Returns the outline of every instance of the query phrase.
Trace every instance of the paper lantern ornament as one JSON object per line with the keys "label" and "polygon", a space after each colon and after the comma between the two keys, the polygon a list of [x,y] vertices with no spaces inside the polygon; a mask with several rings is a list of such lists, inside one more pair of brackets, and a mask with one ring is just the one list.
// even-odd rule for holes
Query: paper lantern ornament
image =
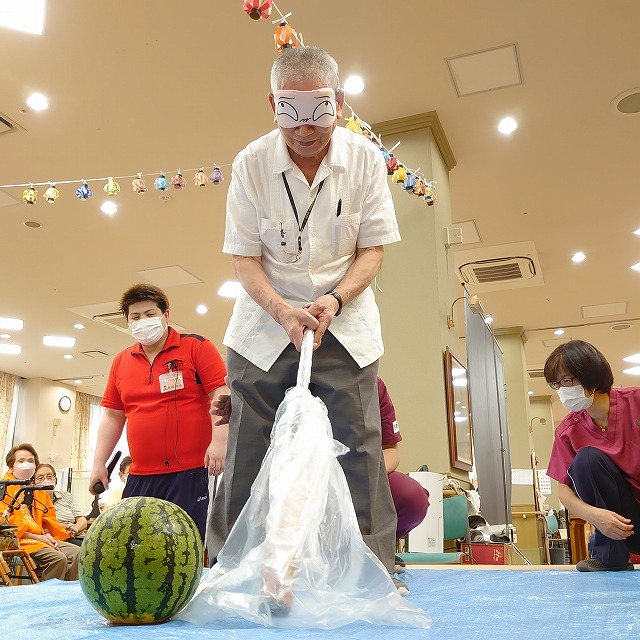
{"label": "paper lantern ornament", "polygon": [[169,182],[166,177],[164,173],[161,173],[159,177],[155,179],[154,184],[155,189],[160,191],[164,191],[168,190],[169,186]]}
{"label": "paper lantern ornament", "polygon": [[300,43],[296,31],[283,19],[278,26],[274,35],[275,45],[277,50],[280,51],[285,48],[290,48],[298,46]]}
{"label": "paper lantern ornament", "polygon": [[416,196],[421,197],[425,195],[425,187],[424,182],[420,179],[418,179],[415,187],[413,191],[413,192]]}
{"label": "paper lantern ornament", "polygon": [[107,195],[112,196],[117,195],[120,191],[120,185],[115,181],[113,177],[109,177],[107,183],[104,187],[104,191]]}
{"label": "paper lantern ornament", "polygon": [[425,187],[425,191],[424,200],[426,201],[428,206],[432,206],[434,203],[434,193],[432,185],[426,183]]}
{"label": "paper lantern ornament", "polygon": [[200,168],[196,173],[194,177],[194,182],[196,186],[205,187],[209,183],[209,179],[205,172],[203,168]]}
{"label": "paper lantern ornament", "polygon": [[186,182],[179,170],[171,179],[170,184],[176,189],[181,189],[186,187]]}
{"label": "paper lantern ornament", "polygon": [[218,166],[215,166],[212,172],[209,176],[209,180],[214,184],[218,184],[222,181],[224,180],[223,174]]}
{"label": "paper lantern ornament", "polygon": [[410,173],[408,172],[403,186],[404,190],[413,192],[417,184],[416,178]]}
{"label": "paper lantern ornament", "polygon": [[344,126],[355,133],[361,133],[360,120],[352,115],[347,120],[347,124]]}
{"label": "paper lantern ornament", "polygon": [[398,184],[396,183],[404,184],[407,176],[407,172],[405,166],[399,165],[394,171],[392,177],[392,182]]}
{"label": "paper lantern ornament", "polygon": [[32,184],[29,188],[24,190],[22,197],[24,203],[32,205],[36,203],[37,199],[37,191]]}
{"label": "paper lantern ornament", "polygon": [[142,177],[142,173],[138,172],[137,176],[132,182],[132,189],[137,193],[143,193],[148,190],[144,181]]}
{"label": "paper lantern ornament", "polygon": [[399,166],[399,163],[397,159],[393,154],[389,154],[389,156],[386,162],[387,169],[388,175],[393,175],[395,171]]}
{"label": "paper lantern ornament", "polygon": [[81,187],[77,188],[75,193],[78,198],[82,200],[86,200],[92,197],[93,195],[92,191],[90,190],[86,181],[83,181]]}
{"label": "paper lantern ornament", "polygon": [[49,188],[45,191],[44,196],[46,202],[50,203],[54,203],[58,199],[59,195],[59,190],[56,188],[55,183],[50,183]]}
{"label": "paper lantern ornament", "polygon": [[266,19],[270,17],[272,9],[273,0],[244,0],[243,7],[244,12],[248,14],[252,19],[257,20],[261,18]]}

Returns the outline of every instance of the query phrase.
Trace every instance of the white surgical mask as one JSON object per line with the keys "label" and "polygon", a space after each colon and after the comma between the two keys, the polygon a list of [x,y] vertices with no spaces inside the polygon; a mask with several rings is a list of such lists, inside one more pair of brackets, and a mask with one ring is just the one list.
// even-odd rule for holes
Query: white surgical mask
{"label": "white surgical mask", "polygon": [[594,397],[593,394],[587,398],[584,393],[584,388],[580,385],[577,385],[569,387],[560,387],[557,391],[560,401],[567,410],[576,412],[587,409],[592,405]]}
{"label": "white surgical mask", "polygon": [[13,465],[13,474],[17,480],[26,480],[30,479],[33,475],[35,471],[36,465],[32,462],[20,462]]}
{"label": "white surgical mask", "polygon": [[129,324],[129,329],[133,337],[143,345],[152,345],[159,341],[165,331],[165,327],[162,321],[162,316],[154,317],[143,318]]}

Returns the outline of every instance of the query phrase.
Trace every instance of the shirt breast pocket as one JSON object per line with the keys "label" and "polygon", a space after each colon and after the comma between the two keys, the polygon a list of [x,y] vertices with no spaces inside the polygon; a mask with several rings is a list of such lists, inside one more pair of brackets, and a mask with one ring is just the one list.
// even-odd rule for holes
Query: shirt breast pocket
{"label": "shirt breast pocket", "polygon": [[270,219],[264,219],[260,221],[260,238],[267,251],[273,255],[276,260],[283,261],[289,255],[295,256],[297,251],[297,229],[292,221],[282,221]]}
{"label": "shirt breast pocket", "polygon": [[333,223],[333,228],[332,249],[334,256],[343,256],[355,253],[362,213],[360,211],[352,214],[345,214],[336,217]]}

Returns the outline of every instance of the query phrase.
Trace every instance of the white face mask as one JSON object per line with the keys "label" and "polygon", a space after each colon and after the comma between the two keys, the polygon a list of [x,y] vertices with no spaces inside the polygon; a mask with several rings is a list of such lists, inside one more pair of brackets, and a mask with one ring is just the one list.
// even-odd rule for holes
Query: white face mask
{"label": "white face mask", "polygon": [[592,405],[594,397],[593,394],[587,398],[584,393],[584,388],[580,385],[576,385],[571,387],[560,387],[557,391],[560,401],[567,410],[576,412],[587,409]]}
{"label": "white face mask", "polygon": [[129,329],[133,337],[143,345],[152,345],[159,341],[166,329],[161,316],[157,317],[142,318],[129,324]]}
{"label": "white face mask", "polygon": [[26,480],[30,479],[33,475],[36,467],[35,463],[31,462],[20,462],[13,465],[13,474],[17,480]]}

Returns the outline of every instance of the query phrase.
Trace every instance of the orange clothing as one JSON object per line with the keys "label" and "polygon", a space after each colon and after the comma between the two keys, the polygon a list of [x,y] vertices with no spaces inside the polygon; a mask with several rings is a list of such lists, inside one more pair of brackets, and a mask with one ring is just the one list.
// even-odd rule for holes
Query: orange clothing
{"label": "orange clothing", "polygon": [[[48,493],[43,490],[37,490],[33,492],[34,498],[31,510],[23,503],[23,493],[18,499],[19,507],[15,508],[11,513],[7,514],[9,523],[17,525],[18,529],[14,532],[19,540],[20,547],[30,553],[36,552],[49,546],[41,541],[23,537],[25,533],[43,535],[46,528],[52,536],[59,540],[69,540],[69,534],[57,520],[53,503]],[[14,497],[21,487],[16,485],[7,487],[3,503],[0,507],[1,511],[6,512]],[[2,479],[7,480],[16,479],[11,473],[7,472]]]}

